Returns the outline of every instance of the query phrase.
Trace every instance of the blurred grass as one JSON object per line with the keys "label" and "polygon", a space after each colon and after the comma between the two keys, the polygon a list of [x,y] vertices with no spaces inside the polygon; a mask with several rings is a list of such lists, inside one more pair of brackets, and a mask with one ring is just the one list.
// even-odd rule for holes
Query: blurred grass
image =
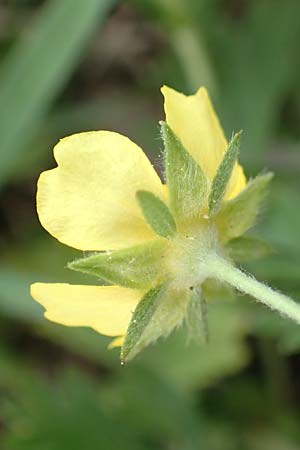
{"label": "blurred grass", "polygon": [[136,361],[124,368],[119,366],[117,350],[107,351],[108,339],[90,330],[64,327],[45,321],[40,307],[29,298],[30,281],[62,281],[87,284],[94,281],[64,269],[68,261],[78,256],[78,252],[61,245],[41,230],[34,211],[34,187],[39,171],[52,166],[51,146],[62,136],[87,129],[112,129],[126,134],[144,148],[159,168],[158,155],[161,148],[156,122],[163,116],[159,87],[165,83],[190,94],[203,83],[211,92],[228,137],[233,130],[243,129],[242,158],[248,177],[265,168],[276,171],[269,201],[255,231],[273,244],[276,253],[267,259],[246,266],[255,276],[296,297],[300,298],[299,181],[300,172],[299,139],[300,106],[299,83],[300,3],[296,0],[279,1],[199,0],[86,1],[52,0],[37,2],[26,0],[0,4],[0,64],[0,183],[2,188],[0,202],[0,239],[1,255],[0,278],[0,448],[6,450],[75,450],[80,448],[121,449],[292,450],[300,447],[299,375],[300,332],[298,327],[244,297],[235,298],[216,289],[209,304],[210,344],[204,348],[187,344],[181,331],[145,351]]}
{"label": "blurred grass", "polygon": [[[12,174],[15,167],[22,163],[25,158],[22,153],[37,132],[57,96],[68,80],[76,66],[90,36],[98,23],[102,21],[113,4],[113,0],[87,0],[83,2],[79,0],[52,0],[44,6],[30,29],[20,36],[7,55],[1,66],[0,89],[0,122],[1,150],[0,181],[3,185]],[[35,153],[35,149],[30,150]]]}

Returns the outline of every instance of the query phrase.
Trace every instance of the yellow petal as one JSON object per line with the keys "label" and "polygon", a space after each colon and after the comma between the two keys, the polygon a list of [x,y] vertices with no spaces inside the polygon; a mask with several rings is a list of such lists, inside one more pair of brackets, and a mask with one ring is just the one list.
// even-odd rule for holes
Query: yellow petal
{"label": "yellow petal", "polygon": [[144,242],[155,237],[154,233],[145,222],[140,209],[136,201],[135,196],[137,190],[148,190],[164,199],[164,188],[159,178],[148,159],[140,148],[126,137],[113,132],[105,131],[96,131],[76,134],[61,140],[54,149],[54,155],[59,167],[42,173],[39,179],[37,197],[37,208],[40,221],[46,230],[60,241],[72,247],[84,250],[99,250],[118,249]]}
{"label": "yellow petal", "polygon": [[[187,96],[174,90],[164,85],[161,90],[164,97],[164,105],[167,123],[180,139],[187,150],[193,157],[207,175],[210,180],[212,180],[227,148],[227,141],[205,87],[201,87],[195,95]],[[243,189],[246,183],[245,177],[242,168],[237,164],[234,169],[225,198],[228,199],[234,196]]]}
{"label": "yellow petal", "polygon": [[132,314],[137,304],[143,296],[144,292],[115,286],[95,286],[73,285],[58,283],[34,283],[31,287],[31,296],[46,309],[44,316],[51,321],[59,323],[68,326],[85,326],[90,327],[102,334],[109,336],[119,336],[125,334]]}
{"label": "yellow petal", "polygon": [[108,346],[108,349],[112,349],[117,347],[121,347],[123,344],[124,340],[124,336],[120,336],[116,338],[111,341]]}

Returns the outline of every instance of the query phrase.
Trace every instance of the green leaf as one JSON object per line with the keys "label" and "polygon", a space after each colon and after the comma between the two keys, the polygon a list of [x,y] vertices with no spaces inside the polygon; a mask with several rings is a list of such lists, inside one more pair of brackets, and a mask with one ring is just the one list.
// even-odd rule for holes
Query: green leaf
{"label": "green leaf", "polygon": [[162,336],[166,337],[174,328],[182,323],[186,310],[188,298],[188,290],[181,291],[175,290],[164,284],[147,292],[147,293],[137,306],[134,312],[126,334],[123,346],[121,352],[121,362],[128,361],[134,357],[147,346],[155,341]]}
{"label": "green leaf", "polygon": [[[121,392],[123,385],[122,377],[115,377],[110,386],[98,382],[82,370],[78,370],[75,365],[69,365],[61,368],[59,375],[51,383],[35,369],[34,365],[24,364],[21,358],[14,354],[3,355],[1,350],[1,386],[5,386],[5,395],[1,395],[1,418],[7,425],[7,430],[1,434],[1,447],[6,449],[25,450],[59,450],[64,449],[81,450],[86,447],[91,448],[110,450],[149,450],[149,446],[145,441],[144,434],[136,431],[140,423],[138,419],[132,421],[128,414],[126,404],[120,407],[115,405],[115,397],[112,393]],[[147,388],[143,382],[143,377],[139,376],[141,386],[135,386],[138,391]],[[159,395],[155,404],[155,411],[163,401]],[[120,425],[120,411],[124,407],[124,419]],[[155,389],[155,383],[153,383],[152,393],[148,392],[149,403]],[[181,416],[179,407],[172,418]],[[20,424],[31,432],[24,436],[24,432]],[[139,406],[138,411],[142,410],[143,402]],[[178,403],[175,398],[174,404]]]}
{"label": "green leaf", "polygon": [[208,190],[209,183],[205,174],[189,153],[186,151],[181,142],[171,129],[165,122],[161,122],[161,131],[165,146],[166,168],[166,174],[170,197],[170,203],[171,209],[175,216],[177,224],[187,219],[196,218],[200,216],[203,209],[207,204]]}
{"label": "green leaf", "polygon": [[176,232],[176,224],[174,219],[170,211],[165,203],[153,194],[147,191],[138,191],[136,196],[145,218],[147,222],[156,233],[161,236],[167,238],[174,236]]}
{"label": "green leaf", "polygon": [[[30,32],[20,38],[9,53],[1,68],[0,91],[1,102],[0,107],[1,162],[0,169],[0,180],[3,185],[18,164],[23,152],[31,142],[54,101],[70,77],[75,67],[80,61],[80,57],[93,31],[106,16],[115,0],[87,0],[83,2],[79,0],[53,0],[47,2],[30,28]],[[39,149],[31,148],[31,152]]]}
{"label": "green leaf", "polygon": [[78,271],[97,276],[110,283],[132,288],[149,288],[158,283],[163,275],[162,266],[162,259],[167,243],[163,239],[158,239],[147,243],[112,252],[104,252],[95,254],[88,257],[76,260],[68,264],[68,268]]}
{"label": "green leaf", "polygon": [[268,186],[273,176],[272,172],[267,174],[259,176],[249,182],[248,183],[243,191],[237,196],[224,204],[216,218],[216,222],[221,238],[223,242],[233,238],[238,237],[245,233],[254,223],[260,210],[267,191]]}
{"label": "green leaf", "polygon": [[190,297],[188,305],[185,319],[188,330],[189,338],[196,342],[208,342],[208,332],[207,313],[207,309],[205,300],[202,294],[201,289],[197,288],[193,288],[190,292]]}
{"label": "green leaf", "polygon": [[236,163],[239,153],[241,132],[234,134],[230,141],[228,147],[220,164],[215,175],[212,185],[209,197],[209,209],[210,215],[215,215],[219,210],[231,176],[234,166]]}
{"label": "green leaf", "polygon": [[231,240],[226,244],[225,249],[229,257],[238,262],[260,259],[270,255],[273,251],[271,245],[263,240],[252,236],[241,236]]}

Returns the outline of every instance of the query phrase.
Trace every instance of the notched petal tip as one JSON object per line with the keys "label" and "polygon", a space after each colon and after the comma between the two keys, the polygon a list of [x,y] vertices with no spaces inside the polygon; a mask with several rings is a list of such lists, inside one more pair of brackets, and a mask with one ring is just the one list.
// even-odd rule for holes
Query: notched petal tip
{"label": "notched petal tip", "polygon": [[144,242],[154,237],[154,233],[145,223],[141,212],[135,200],[135,194],[138,189],[148,190],[163,199],[165,191],[161,182],[151,163],[141,149],[128,138],[117,133],[106,131],[96,131],[76,134],[63,139],[54,147],[54,153],[58,166],[51,170],[42,173],[38,181],[37,204],[38,215],[42,225],[50,234],[63,243],[72,247],[83,250],[92,250],[118,249]]}
{"label": "notched petal tip", "polygon": [[45,317],[49,320],[64,325],[69,326],[90,327],[101,334],[109,336],[119,336],[124,335],[128,326],[133,311],[143,295],[144,291],[136,290],[115,286],[96,286],[74,285],[62,283],[34,283],[31,287],[31,294],[34,299],[45,308]]}
{"label": "notched petal tip", "polygon": [[36,298],[37,295],[38,297],[39,287],[44,284],[43,283],[37,282],[30,284],[30,294],[35,300]]}
{"label": "notched petal tip", "polygon": [[124,340],[124,336],[120,336],[112,340],[109,344],[107,348],[110,350],[118,347],[122,347]]}
{"label": "notched petal tip", "polygon": [[[200,87],[198,91],[193,95],[185,95],[164,85],[161,90],[164,97],[164,104],[167,123],[178,137],[186,149],[192,156],[206,174],[210,180],[212,180],[227,148],[227,141],[208,93],[205,87]],[[242,168],[237,164],[233,171],[229,189],[226,197],[231,198],[239,192],[245,186],[245,181]]]}
{"label": "notched petal tip", "polygon": [[200,87],[194,95],[200,97],[206,97],[204,98],[208,101],[210,101],[210,97],[208,91],[205,86],[200,86]]}

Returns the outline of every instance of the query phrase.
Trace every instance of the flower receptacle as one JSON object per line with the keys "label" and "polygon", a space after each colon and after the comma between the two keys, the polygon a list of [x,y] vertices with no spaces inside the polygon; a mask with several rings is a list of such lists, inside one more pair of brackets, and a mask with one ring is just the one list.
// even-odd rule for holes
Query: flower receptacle
{"label": "flower receptacle", "polygon": [[209,262],[211,256],[220,253],[220,249],[217,229],[212,221],[203,219],[195,228],[188,228],[183,232],[177,234],[172,241],[168,248],[165,259],[166,269],[168,276],[172,281],[172,284],[175,289],[183,289],[201,285],[203,282],[213,274]]}

